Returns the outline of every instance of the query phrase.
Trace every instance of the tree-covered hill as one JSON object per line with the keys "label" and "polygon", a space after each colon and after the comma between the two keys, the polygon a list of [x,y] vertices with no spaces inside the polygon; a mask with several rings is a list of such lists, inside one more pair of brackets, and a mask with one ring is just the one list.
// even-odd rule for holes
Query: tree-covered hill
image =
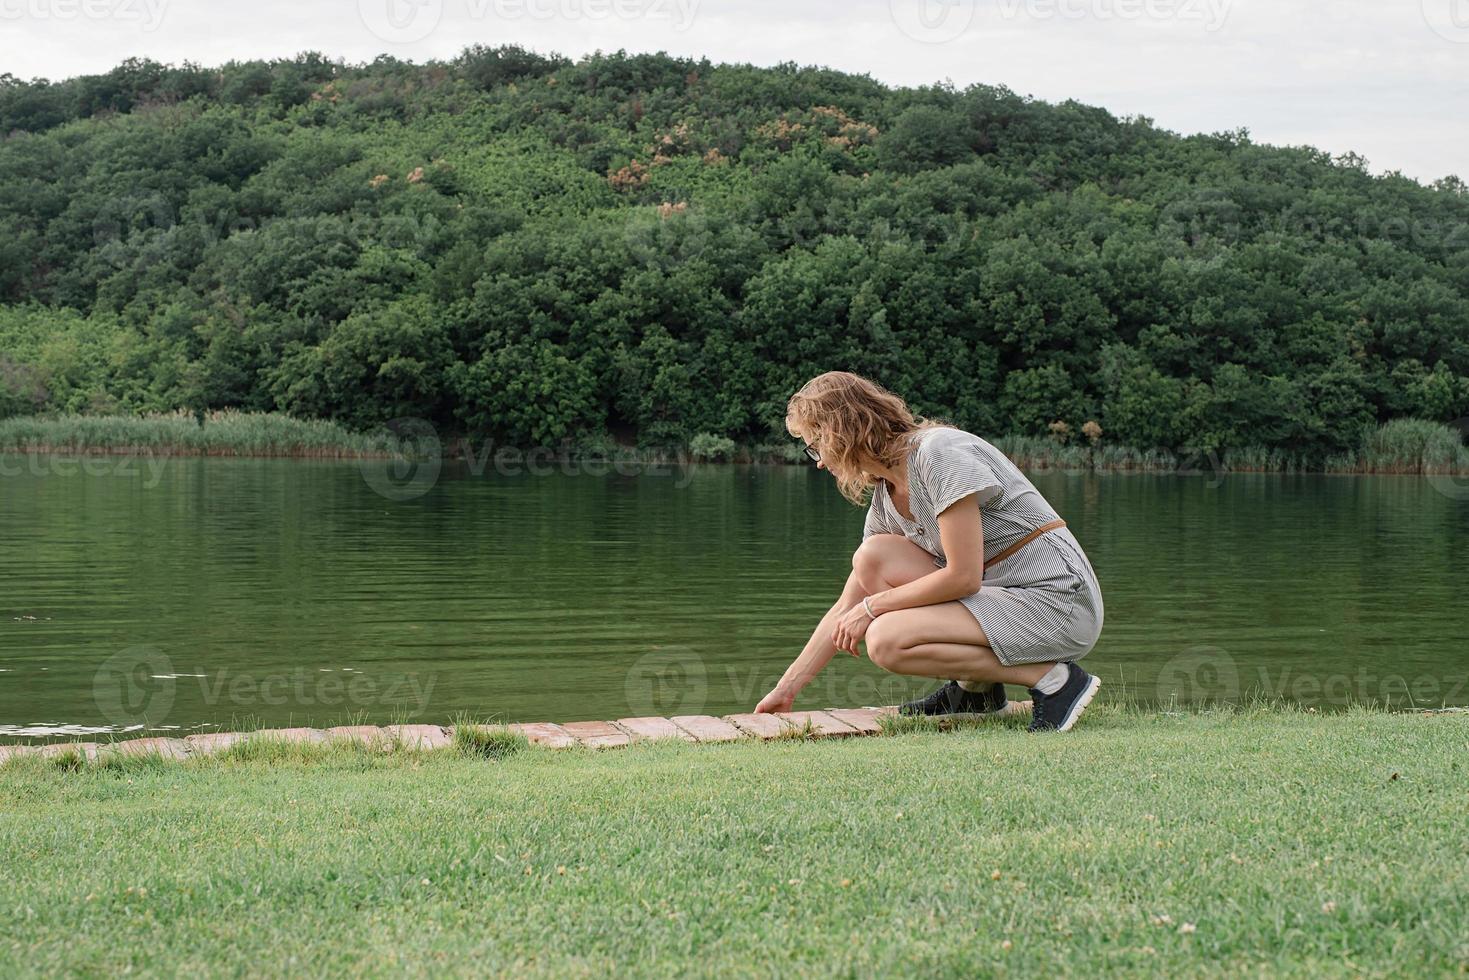
{"label": "tree-covered hill", "polygon": [[664,445],[704,432],[754,444],[776,435],[787,395],[806,377],[836,367],[871,375],[930,411],[986,434],[1042,432],[1098,420],[1108,442],[1198,452],[1257,444],[1315,457],[1353,448],[1376,423],[1407,416],[1446,422],[1469,415],[1469,190],[1454,177],[1429,188],[1400,176],[1371,177],[1362,160],[1253,144],[1244,132],[1186,138],[1079,103],[1045,104],[993,87],[892,89],[866,77],[787,65],[765,68],[616,53],[571,61],[510,48],[470,48],[451,63],[343,65],[318,55],[207,68],[129,61],[108,74],[55,83],[0,81],[0,414],[237,408],[333,419],[355,427],[416,415],[449,429],[537,445],[590,434]]}

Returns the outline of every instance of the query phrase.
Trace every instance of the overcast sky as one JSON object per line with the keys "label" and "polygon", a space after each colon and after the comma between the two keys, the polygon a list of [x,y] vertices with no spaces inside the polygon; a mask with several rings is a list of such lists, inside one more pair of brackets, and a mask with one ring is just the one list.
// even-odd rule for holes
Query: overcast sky
{"label": "overcast sky", "polygon": [[1074,98],[1124,115],[1141,114],[1182,133],[1247,128],[1258,142],[1313,145],[1334,153],[1357,151],[1379,172],[1396,169],[1427,182],[1451,173],[1469,177],[1469,0],[0,0],[0,73],[56,79],[106,70],[128,56],[217,64],[228,60],[289,56],[308,49],[359,62],[385,52],[408,59],[448,58],[470,43],[513,43],[574,56],[597,50],[657,51],[766,65],[787,61],[865,72],[890,84],[995,83],[1047,100]]}

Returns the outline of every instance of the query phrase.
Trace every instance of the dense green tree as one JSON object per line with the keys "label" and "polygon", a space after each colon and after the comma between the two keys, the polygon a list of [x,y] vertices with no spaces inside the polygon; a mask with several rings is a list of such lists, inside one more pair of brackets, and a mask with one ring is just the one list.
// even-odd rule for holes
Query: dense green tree
{"label": "dense green tree", "polygon": [[1424,186],[1397,175],[1372,177],[1361,158],[1256,145],[1245,131],[1183,137],[1076,102],[1050,106],[998,87],[890,89],[867,77],[786,64],[768,68],[618,52],[573,60],[512,47],[472,46],[448,62],[344,64],[314,53],[207,68],[130,59],[108,73],[54,82],[0,76],[0,413],[240,408],[329,417],[360,428],[415,415],[448,430],[542,445],[590,435],[666,445],[703,433],[751,444],[779,438],[785,398],[811,374],[838,367],[867,373],[909,396],[917,410],[991,434],[1040,433],[1100,421],[1105,441],[1194,453],[1262,445],[1316,458],[1357,447],[1366,428],[1402,416],[1447,422],[1469,416],[1469,188],[1455,176]]}

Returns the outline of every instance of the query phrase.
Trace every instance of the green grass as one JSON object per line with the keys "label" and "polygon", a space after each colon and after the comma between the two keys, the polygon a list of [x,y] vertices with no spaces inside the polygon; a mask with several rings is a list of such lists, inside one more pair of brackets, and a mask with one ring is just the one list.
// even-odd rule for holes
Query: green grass
{"label": "green grass", "polygon": [[[91,453],[320,457],[391,457],[403,451],[411,455],[433,443],[420,444],[411,430],[402,442],[384,433],[354,433],[330,421],[301,419],[280,414],[221,411],[206,415],[202,424],[187,412],[142,416],[92,416],[18,417],[0,420],[0,452]],[[1458,429],[1433,422],[1402,418],[1370,431],[1360,451],[1317,460],[1266,447],[1234,447],[1211,454],[1139,449],[1102,442],[1093,447],[1080,438],[1064,443],[1048,437],[996,436],[992,441],[1025,470],[1057,469],[1086,471],[1199,472],[1219,476],[1228,471],[1244,472],[1469,475],[1469,449]],[[607,436],[589,436],[561,448],[571,457],[664,463],[682,460],[806,464],[806,456],[795,440],[741,447],[727,439],[700,434],[687,447],[643,448],[620,445]],[[450,456],[467,448],[480,452],[487,442],[444,434],[442,447]]]}
{"label": "green grass", "polygon": [[330,421],[301,419],[281,414],[224,411],[205,414],[202,423],[188,412],[141,416],[108,416],[66,415],[51,417],[17,417],[0,420],[0,451],[76,453],[86,452],[248,456],[355,457],[390,456],[398,449],[397,443],[383,434],[354,433]]}
{"label": "green grass", "polygon": [[1469,715],[1391,715],[1359,708],[1336,716],[1270,709],[1185,715],[1099,705],[1070,736],[1027,736],[1019,719],[939,733],[921,727],[880,738],[693,746],[678,743],[610,750],[390,753],[341,748],[165,763],[135,760],[70,769],[33,757],[0,768],[0,848],[6,928],[0,935],[0,975],[140,974],[945,975],[1443,975],[1469,969],[1469,859]]}

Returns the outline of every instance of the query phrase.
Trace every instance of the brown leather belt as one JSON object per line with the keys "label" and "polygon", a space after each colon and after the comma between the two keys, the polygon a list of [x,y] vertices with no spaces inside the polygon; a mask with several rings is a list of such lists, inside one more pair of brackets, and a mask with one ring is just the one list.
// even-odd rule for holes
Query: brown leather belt
{"label": "brown leather belt", "polygon": [[1030,542],[1049,532],[1066,526],[1066,521],[1058,519],[1040,526],[1015,543],[1004,549],[986,562],[984,567],[988,569],[1007,558],[1012,556]]}

